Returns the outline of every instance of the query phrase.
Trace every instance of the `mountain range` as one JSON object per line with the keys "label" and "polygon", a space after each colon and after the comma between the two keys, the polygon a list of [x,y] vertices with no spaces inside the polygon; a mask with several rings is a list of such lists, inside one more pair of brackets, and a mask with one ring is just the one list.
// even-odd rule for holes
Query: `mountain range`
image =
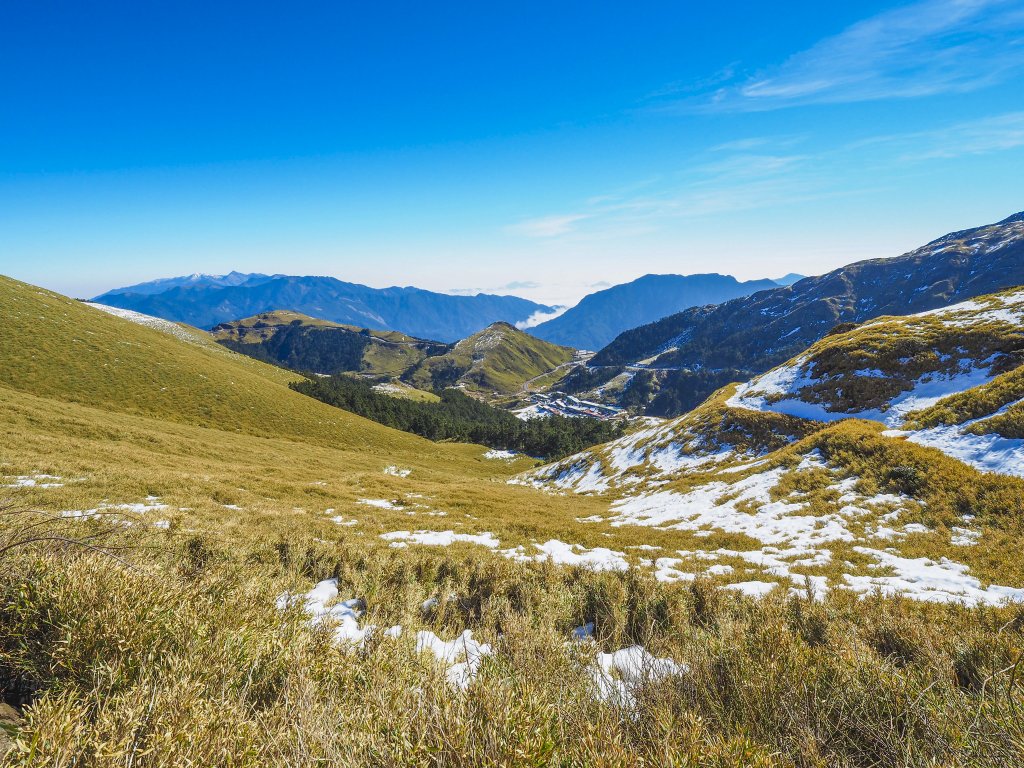
{"label": "mountain range", "polygon": [[330,278],[232,272],[226,275],[197,274],[161,279],[115,289],[93,299],[97,302],[204,328],[276,310],[289,311],[350,326],[401,331],[417,337],[453,342],[468,336],[499,320],[528,330],[531,335],[549,342],[579,349],[599,349],[626,330],[693,306],[718,303],[783,284],[801,276],[791,274],[779,281],[765,280],[738,281],[732,276],[713,274],[679,275],[650,275],[588,295],[578,304],[554,319],[529,327],[530,317],[551,314],[556,309],[512,296],[488,295],[454,296],[413,288],[375,289]]}
{"label": "mountain range", "polygon": [[[310,762],[413,765],[438,756],[455,764],[482,743],[501,745],[492,764],[633,764],[650,734],[678,721],[696,733],[675,762],[773,765],[791,747],[806,765],[1020,764],[1021,745],[1009,738],[1024,599],[1024,288],[976,295],[981,283],[1015,280],[1021,230],[1008,222],[946,239],[932,250],[951,254],[955,266],[891,259],[873,275],[875,306],[863,323],[842,323],[767,372],[724,386],[679,419],[644,423],[623,436],[549,465],[502,449],[418,438],[304,395],[303,384],[353,380],[299,375],[231,351],[197,329],[113,307],[96,307],[0,276],[0,415],[4,569],[0,569],[1,734],[21,764],[55,764],[69,755],[121,766],[141,754],[185,756],[192,764]],[[294,328],[341,328],[320,320],[277,313],[218,330],[237,343],[265,344]],[[966,300],[911,313],[885,290],[914,266],[933,295],[975,292]],[[467,370],[520,333],[502,325],[482,332],[451,362]],[[557,752],[566,722],[569,746],[588,741],[603,754]],[[342,328],[345,334],[406,343],[391,333]],[[659,742],[646,764],[676,760]],[[403,402],[383,397],[387,410],[410,411]],[[901,316],[878,316],[878,306],[892,306]],[[442,725],[424,732],[423,713]]]}
{"label": "mountain range", "polygon": [[649,274],[627,283],[613,286],[586,296],[578,304],[557,317],[529,329],[531,334],[547,341],[581,349],[596,350],[602,348],[624,331],[694,306],[713,304],[779,286],[778,282],[766,279],[741,282],[731,276],[712,273],[687,275],[661,275]]}
{"label": "mountain range", "polygon": [[450,342],[466,337],[497,321],[521,322],[538,312],[549,313],[554,308],[517,297],[492,295],[456,296],[410,287],[373,288],[328,277],[273,275],[231,273],[226,276],[194,276],[162,280],[114,290],[95,297],[96,302],[203,328],[275,310],[288,310],[342,324],[403,332],[418,337]]}
{"label": "mountain range", "polygon": [[822,275],[715,305],[694,307],[621,334],[588,362],[595,368],[630,368],[654,373],[656,393],[649,412],[670,416],[691,409],[724,383],[745,380],[784,361],[835,330],[882,315],[904,315],[936,308],[1024,283],[1024,213],[1019,213],[997,223],[950,233],[902,256],[861,261]]}
{"label": "mountain range", "polygon": [[[498,322],[452,345],[412,337],[395,331],[379,331],[334,323],[287,311],[274,311],[215,326],[211,332],[216,341],[231,350],[292,370],[327,375],[346,372],[357,373],[380,381],[383,391],[408,395],[453,387],[481,395],[505,395],[517,393],[526,382],[551,374],[574,360],[575,350],[546,342],[503,322]],[[415,387],[412,393],[403,388],[403,384]]]}

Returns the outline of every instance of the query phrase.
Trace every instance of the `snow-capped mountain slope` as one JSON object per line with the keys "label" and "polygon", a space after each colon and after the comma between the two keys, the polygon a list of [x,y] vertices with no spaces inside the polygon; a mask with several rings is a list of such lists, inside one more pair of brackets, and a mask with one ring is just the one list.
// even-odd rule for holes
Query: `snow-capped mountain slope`
{"label": "snow-capped mountain slope", "polygon": [[516,481],[560,493],[598,494],[611,498],[611,516],[595,521],[617,528],[650,528],[689,532],[701,543],[653,562],[660,579],[679,580],[713,568],[744,569],[750,593],[786,585],[795,592],[838,590],[895,592],[926,601],[989,603],[1024,599],[1024,591],[985,583],[973,573],[969,549],[989,535],[978,526],[988,526],[1001,538],[1018,527],[1024,505],[1024,290],[1016,289],[908,317],[884,317],[826,337],[790,361],[746,383],[724,387],[691,413],[522,475]]}
{"label": "snow-capped mountain slope", "polygon": [[244,273],[233,271],[224,275],[215,275],[196,273],[190,275],[158,279],[111,290],[107,293],[119,294],[156,295],[175,288],[184,287],[198,287],[202,286],[225,287],[256,283],[272,279],[272,276],[259,273]]}
{"label": "snow-capped mountain slope", "polygon": [[642,365],[646,368],[671,372],[658,381],[661,393],[651,413],[672,416],[698,403],[725,380],[742,380],[758,374],[789,359],[836,328],[885,315],[904,315],[933,309],[1024,283],[1024,214],[1017,214],[995,224],[952,233],[899,257],[858,262],[829,273],[711,307],[696,307],[622,334],[590,360],[590,366]]}

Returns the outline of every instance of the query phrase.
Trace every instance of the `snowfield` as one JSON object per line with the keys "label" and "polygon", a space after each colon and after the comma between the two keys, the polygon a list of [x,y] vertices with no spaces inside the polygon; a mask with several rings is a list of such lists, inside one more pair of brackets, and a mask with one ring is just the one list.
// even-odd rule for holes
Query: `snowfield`
{"label": "snowfield", "polygon": [[[778,368],[737,387],[736,392],[725,402],[729,407],[772,412],[822,422],[831,422],[849,418],[862,418],[881,422],[891,427],[900,426],[909,413],[933,406],[944,398],[987,383],[994,378],[990,371],[992,361],[983,361],[976,367],[971,360],[962,361],[960,371],[954,375],[926,374],[912,382],[910,388],[891,400],[885,409],[868,409],[857,411],[832,411],[822,404],[807,401],[801,398],[802,391],[820,381],[812,375],[813,364],[801,357],[794,364]],[[875,371],[861,371],[857,373],[876,375]]]}
{"label": "snowfield", "polygon": [[[723,452],[696,458],[704,468],[722,460],[727,465],[710,476],[722,477],[681,490],[657,489],[664,481],[648,479],[634,489],[624,482],[619,488],[629,491],[610,503],[611,517],[576,518],[578,523],[608,523],[612,528],[639,527],[692,532],[698,538],[718,533],[742,535],[761,544],[760,549],[742,550],[723,548],[674,552],[651,560],[632,561],[622,552],[599,548],[587,551],[565,545],[534,545],[559,563],[623,570],[632,566],[650,570],[658,581],[684,583],[702,576],[735,578],[735,582],[724,587],[752,597],[763,597],[781,586],[799,597],[821,599],[832,589],[899,594],[916,600],[974,605],[1024,601],[1024,589],[984,584],[964,565],[946,557],[936,561],[904,558],[892,549],[878,549],[879,541],[891,545],[912,536],[935,534],[930,527],[900,518],[917,516],[922,503],[895,493],[859,493],[860,479],[827,464],[817,449],[800,456],[798,463],[768,468],[731,480],[728,476],[755,469],[764,459],[734,467]],[[588,463],[586,453],[548,468],[547,483],[556,489],[590,490],[608,487],[599,462]],[[648,460],[653,452],[676,450],[661,442],[653,451],[641,443],[666,438],[663,426],[645,433],[638,433],[610,444],[605,454],[616,457],[607,463],[626,468]],[[825,514],[821,512],[822,497],[815,512],[803,492],[782,490],[781,485],[791,473],[822,471],[832,474]],[[836,582],[819,570],[833,563],[833,549],[839,542],[874,561],[865,571],[849,564]],[[969,527],[953,526],[948,541],[952,547],[975,546],[982,534]],[[541,559],[521,548],[503,551],[523,559]],[[543,487],[545,482],[534,474],[529,481]],[[633,545],[633,549],[658,549],[644,545]]]}

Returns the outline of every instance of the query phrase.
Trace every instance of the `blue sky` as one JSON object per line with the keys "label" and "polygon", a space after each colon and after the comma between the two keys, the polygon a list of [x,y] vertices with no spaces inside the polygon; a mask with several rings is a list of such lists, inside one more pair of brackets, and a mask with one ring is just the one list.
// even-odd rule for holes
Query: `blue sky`
{"label": "blue sky", "polygon": [[195,272],[257,271],[331,275],[372,285],[417,285],[435,290],[513,293],[552,303],[572,302],[596,287],[653,272],[726,272],[745,278],[819,272],[862,258],[897,255],[947,231],[994,221],[1024,208],[1024,0],[924,0],[913,2],[695,4],[691,3],[247,3],[67,3],[13,0],[0,9],[0,272],[80,297],[144,279]]}

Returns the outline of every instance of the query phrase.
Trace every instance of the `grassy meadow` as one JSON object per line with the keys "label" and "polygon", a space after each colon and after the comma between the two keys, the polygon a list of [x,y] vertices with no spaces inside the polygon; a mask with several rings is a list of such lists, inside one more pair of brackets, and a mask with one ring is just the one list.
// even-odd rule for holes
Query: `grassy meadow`
{"label": "grassy meadow", "polygon": [[[751,576],[741,559],[726,560],[735,570],[682,583],[661,583],[641,561],[652,550],[749,550],[759,544],[737,533],[612,525],[609,498],[546,492],[507,481],[537,464],[532,459],[489,459],[481,446],[431,443],[331,408],[287,388],[293,375],[225,350],[198,334],[192,344],[16,282],[0,279],[0,500],[0,688],[14,715],[0,718],[7,764],[25,766],[993,766],[1024,762],[1024,609],[1018,606],[969,608],[833,590],[819,600],[777,589],[757,601],[721,587]],[[970,507],[986,544],[956,554],[983,579],[1024,586],[1019,554],[1022,483],[982,475],[930,449],[881,437],[877,425],[851,421],[814,432],[771,456],[778,466],[793,466],[811,449],[860,477],[863,492],[895,491],[894,483],[929,477],[918,516],[934,530],[901,540],[902,551],[935,557],[948,550],[946,530]],[[300,608],[278,609],[276,598],[336,577],[340,597],[365,600],[365,623],[407,628],[399,639],[375,634],[360,649],[338,647],[326,627],[312,627]],[[629,704],[596,699],[590,671],[596,654],[634,645],[687,665],[690,671],[638,685]],[[495,648],[465,691],[448,684],[444,665],[415,650],[416,629],[429,629],[448,641],[466,629]],[[511,559],[501,551],[551,541],[620,552],[633,568],[608,571]],[[501,545],[392,546],[379,535],[400,530],[493,535]],[[778,494],[805,493],[813,504],[831,505],[830,477],[785,475]],[[858,554],[840,542],[821,574]],[[571,642],[573,629],[594,623],[594,642]],[[710,479],[697,474],[676,488]],[[892,466],[918,468],[892,477]],[[37,540],[8,549],[18,537]]]}

